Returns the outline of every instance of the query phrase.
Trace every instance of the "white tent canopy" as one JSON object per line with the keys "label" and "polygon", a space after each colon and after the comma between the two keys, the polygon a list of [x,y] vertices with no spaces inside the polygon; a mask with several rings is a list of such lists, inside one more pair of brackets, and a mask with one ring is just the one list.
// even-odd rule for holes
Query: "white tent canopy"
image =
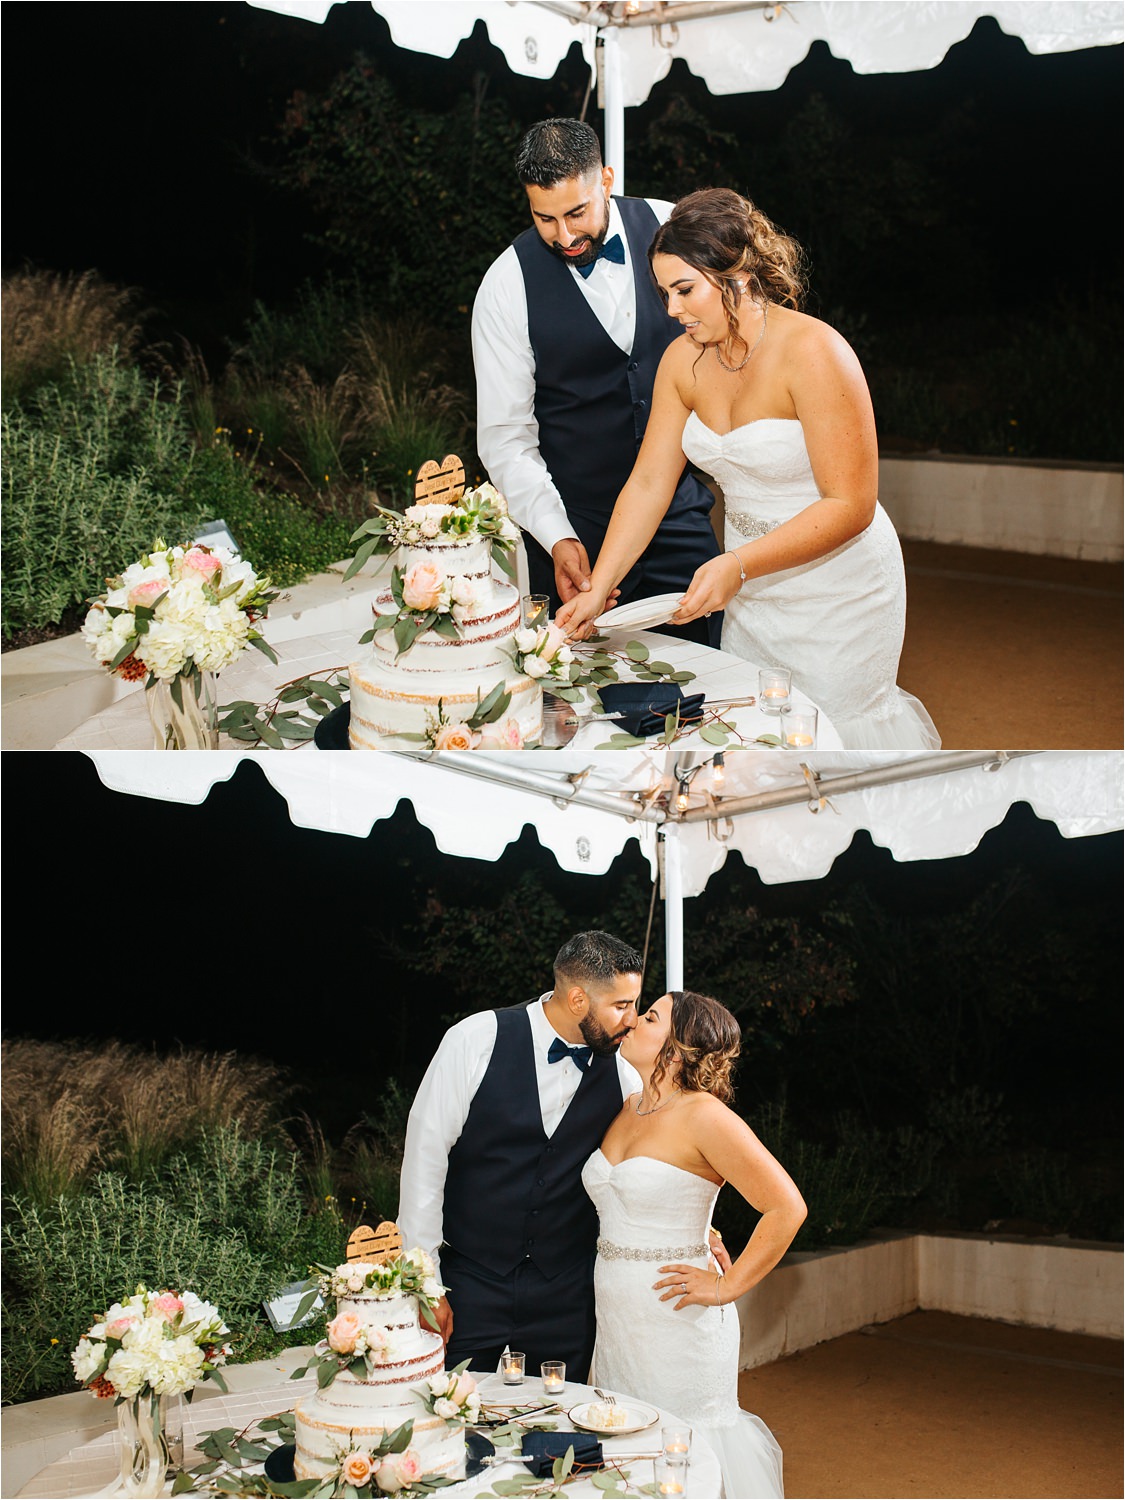
{"label": "white tent canopy", "polygon": [[[683,899],[700,893],[733,850],[768,883],[821,878],[861,829],[900,861],[949,858],[971,852],[986,832],[1002,823],[1012,803],[1025,802],[1069,839],[1125,828],[1121,754],[1106,752],[950,752],[896,756],[835,753],[798,758],[790,752],[732,753],[723,758],[721,788],[712,757],[664,750],[630,752],[446,753],[352,755],[267,753],[249,760],[288,803],[290,819],[298,825],[362,838],[406,800],[444,853],[494,861],[530,825],[564,870],[603,875],[631,838],[636,840],[662,886],[666,907],[666,984],[677,989],[683,982]],[[227,780],[248,757],[229,752],[190,756],[89,752],[104,785],[118,791],[179,802],[202,803],[215,783]]]}
{"label": "white tent canopy", "polygon": [[[552,77],[576,40],[599,86],[599,100],[605,112],[605,160],[615,171],[617,192],[625,191],[624,109],[642,103],[679,56],[715,95],[776,89],[819,39],[858,73],[909,72],[933,67],[987,15],[1038,55],[1120,43],[1125,37],[1122,7],[1116,0],[827,0],[622,0],[615,3],[573,0],[372,0],[373,8],[386,19],[396,46],[449,58],[480,20],[514,73],[546,79]],[[326,18],[332,0],[250,0],[260,7],[320,23]]]}

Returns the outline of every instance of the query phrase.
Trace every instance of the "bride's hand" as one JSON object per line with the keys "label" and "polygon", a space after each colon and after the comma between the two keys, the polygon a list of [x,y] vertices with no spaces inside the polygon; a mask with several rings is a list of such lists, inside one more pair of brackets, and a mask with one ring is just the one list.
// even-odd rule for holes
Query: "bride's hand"
{"label": "bride's hand", "polygon": [[659,1292],[661,1301],[666,1302],[676,1299],[674,1310],[678,1311],[689,1306],[714,1306],[719,1304],[721,1287],[721,1273],[683,1264],[672,1264],[659,1267],[659,1271],[664,1278],[654,1284],[653,1289]]}
{"label": "bride's hand", "polygon": [[596,632],[592,622],[606,610],[606,596],[592,590],[578,594],[560,607],[555,616],[555,624],[564,629],[570,638],[581,640]]}
{"label": "bride's hand", "polygon": [[680,625],[724,609],[740,588],[742,579],[737,559],[730,553],[725,552],[697,569],[688,588],[680,602],[671,623]]}

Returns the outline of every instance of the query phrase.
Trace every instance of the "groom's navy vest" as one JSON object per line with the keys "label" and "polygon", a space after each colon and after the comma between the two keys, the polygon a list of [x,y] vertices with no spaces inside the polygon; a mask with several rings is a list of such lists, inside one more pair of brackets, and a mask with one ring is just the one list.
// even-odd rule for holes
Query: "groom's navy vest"
{"label": "groom's navy vest", "polygon": [[[535,227],[524,232],[514,242],[526,289],[529,337],[535,360],[535,404],[539,449],[575,529],[594,557],[619,492],[632,470],[648,421],[656,370],[663,352],[682,330],[668,315],[654,286],[646,254],[659,220],[643,199],[617,198],[616,202],[626,230],[634,280],[636,317],[632,349],[628,355],[609,336],[574,281],[569,267],[545,245]],[[685,469],[668,512],[669,519],[697,514],[708,557],[719,553],[708,519],[714,500],[709,490]],[[687,566],[685,587],[697,563]]]}
{"label": "groom's navy vest", "polygon": [[[530,1020],[526,1006],[496,1011],[497,1034],[491,1060],[473,1099],[460,1137],[449,1154],[444,1200],[444,1239],[458,1251],[498,1274],[507,1275],[524,1259],[530,1259],[544,1275],[551,1278],[596,1251],[597,1214],[581,1183],[581,1168],[600,1142],[623,1101],[616,1058],[592,1056],[573,1099],[550,1139],[543,1128]],[[564,1058],[556,1067],[574,1067],[572,1060]]]}

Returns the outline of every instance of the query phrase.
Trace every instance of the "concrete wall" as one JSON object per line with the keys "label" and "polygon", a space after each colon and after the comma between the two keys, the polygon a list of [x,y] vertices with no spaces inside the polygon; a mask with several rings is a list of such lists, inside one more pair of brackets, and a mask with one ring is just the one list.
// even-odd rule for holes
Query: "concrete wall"
{"label": "concrete wall", "polygon": [[766,1280],[737,1302],[741,1326],[741,1368],[748,1369],[869,1325],[889,1321],[920,1308],[1122,1339],[1122,1254],[1121,1247],[1065,1241],[1037,1241],[966,1234],[936,1236],[890,1233],[846,1249],[788,1254]]}
{"label": "concrete wall", "polygon": [[1123,479],[1121,467],[923,456],[880,457],[880,498],[902,538],[1095,561],[1122,561]]}

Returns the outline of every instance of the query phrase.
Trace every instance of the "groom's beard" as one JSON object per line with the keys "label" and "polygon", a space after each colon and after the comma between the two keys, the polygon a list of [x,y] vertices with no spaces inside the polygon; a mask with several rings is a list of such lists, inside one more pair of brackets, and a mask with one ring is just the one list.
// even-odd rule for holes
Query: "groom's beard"
{"label": "groom's beard", "polygon": [[597,1056],[614,1056],[630,1029],[624,1027],[621,1032],[615,1035],[608,1032],[591,1012],[578,1022],[584,1043],[591,1048],[591,1052]]}
{"label": "groom's beard", "polygon": [[597,258],[607,237],[609,226],[609,205],[607,199],[605,218],[602,230],[598,235],[589,237],[587,247],[579,256],[566,255],[557,241],[549,245],[549,250],[571,267],[584,267],[593,263]]}

